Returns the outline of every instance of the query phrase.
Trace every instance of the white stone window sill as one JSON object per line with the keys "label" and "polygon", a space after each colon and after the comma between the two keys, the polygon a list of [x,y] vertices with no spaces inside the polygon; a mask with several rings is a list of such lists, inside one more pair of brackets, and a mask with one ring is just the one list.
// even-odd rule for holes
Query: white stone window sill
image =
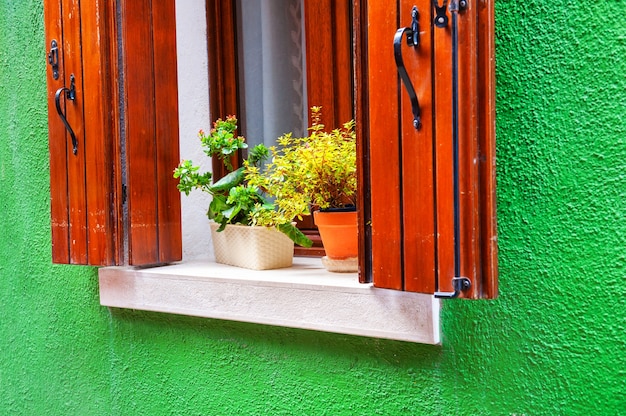
{"label": "white stone window sill", "polygon": [[369,284],[359,284],[357,274],[340,274],[326,272],[318,258],[295,257],[292,268],[263,271],[256,271],[208,262],[188,262],[152,268],[108,267],[99,269],[100,302],[103,306],[160,312],[288,327],[430,344],[439,344],[439,301],[429,295],[375,288]]}

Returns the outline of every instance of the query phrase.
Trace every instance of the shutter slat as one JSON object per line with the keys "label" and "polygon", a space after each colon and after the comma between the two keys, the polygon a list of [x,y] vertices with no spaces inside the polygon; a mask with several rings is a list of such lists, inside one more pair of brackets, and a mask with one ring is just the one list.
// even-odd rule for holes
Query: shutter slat
{"label": "shutter slat", "polygon": [[151,0],[135,0],[122,3],[122,7],[124,78],[126,134],[125,138],[128,200],[128,216],[129,260],[130,264],[143,264],[158,263],[158,239],[157,226],[158,222],[156,144],[154,67],[153,62],[154,51],[153,46],[151,4]]}
{"label": "shutter slat", "polygon": [[397,27],[397,5],[380,2],[369,2],[367,8],[368,22],[376,22],[375,30],[370,31],[367,38],[368,68],[368,105],[366,116],[369,123],[369,163],[371,216],[370,220],[371,232],[372,264],[371,275],[376,286],[402,290],[402,246],[400,182],[399,128],[398,124],[399,106],[397,74],[393,56],[392,39]]}
{"label": "shutter slat", "polygon": [[447,28],[439,28],[431,25],[434,39],[433,72],[435,115],[434,122],[435,130],[434,135],[436,158],[436,222],[437,226],[438,290],[443,291],[453,291],[451,283],[454,273],[454,250],[453,165],[452,126],[452,94],[451,57],[452,53],[450,23]]}
{"label": "shutter slat", "polygon": [[87,209],[85,159],[86,151],[85,144],[82,53],[81,34],[81,17],[79,0],[68,0],[63,2],[64,38],[63,42],[65,75],[65,86],[69,89],[71,85],[70,76],[75,75],[76,98],[74,101],[63,99],[66,117],[75,134],[78,141],[78,151],[75,156],[72,152],[72,143],[68,136],[66,147],[68,165],[67,166],[67,176],[69,200],[69,233],[70,263],[77,264],[88,264]]}
{"label": "shutter slat", "polygon": [[[431,46],[432,34],[427,25],[422,22],[419,47],[408,47],[403,39],[403,55],[407,71],[413,79],[413,85],[418,95],[421,109],[422,127],[417,131],[413,124],[410,99],[403,86],[400,92],[402,102],[401,115],[403,167],[402,175],[404,226],[404,286],[407,291],[431,293],[435,291],[435,245],[436,241],[434,217],[434,166],[432,132],[433,99],[430,80],[432,76],[431,65],[432,46]],[[410,24],[412,8],[415,3],[424,16],[421,21],[426,22],[429,0],[413,1],[403,0],[400,9],[400,19],[402,26]]]}
{"label": "shutter slat", "polygon": [[45,1],[44,6],[44,12],[46,24],[46,52],[50,51],[52,40],[56,40],[59,45],[59,78],[55,81],[50,64],[46,64],[46,70],[48,90],[48,114],[49,136],[50,175],[52,259],[56,263],[69,263],[69,212],[67,182],[67,158],[65,128],[58,118],[54,101],[56,90],[64,85],[65,78],[62,42],[63,38],[62,6],[59,1]]}
{"label": "shutter slat", "polygon": [[180,194],[176,186],[177,182],[173,177],[172,172],[179,162],[179,131],[176,44],[175,7],[175,2],[171,0],[161,0],[153,2],[153,21],[155,84],[157,165],[158,218],[159,230],[158,236],[159,262],[170,262],[182,259],[181,206]]}
{"label": "shutter slat", "polygon": [[82,41],[84,82],[83,83],[85,116],[84,120],[85,130],[84,146],[86,159],[85,170],[87,180],[86,193],[88,214],[87,219],[88,247],[88,263],[95,265],[111,265],[117,262],[114,221],[117,216],[111,190],[114,185],[113,150],[111,141],[115,134],[111,117],[113,98],[111,89],[112,81],[110,77],[103,77],[102,73],[109,60],[109,33],[107,27],[108,10],[101,2],[81,2],[81,26],[83,34],[92,34],[92,36],[84,36]]}
{"label": "shutter slat", "polygon": [[483,2],[478,5],[478,46],[479,50],[477,66],[478,76],[478,148],[479,154],[478,161],[480,168],[479,199],[480,213],[481,289],[477,296],[485,298],[496,298],[498,291],[497,266],[498,266],[497,251],[496,179],[496,152],[495,103],[495,69],[494,6],[493,1]]}
{"label": "shutter slat", "polygon": [[474,10],[475,4],[470,4],[468,8],[459,19],[459,66],[462,70],[459,75],[459,106],[461,110],[459,118],[460,132],[460,167],[461,233],[461,275],[468,277],[472,280],[472,288],[462,296],[475,297],[480,287],[480,230],[478,196],[478,133],[477,118],[478,104],[477,75],[477,63],[476,14]]}

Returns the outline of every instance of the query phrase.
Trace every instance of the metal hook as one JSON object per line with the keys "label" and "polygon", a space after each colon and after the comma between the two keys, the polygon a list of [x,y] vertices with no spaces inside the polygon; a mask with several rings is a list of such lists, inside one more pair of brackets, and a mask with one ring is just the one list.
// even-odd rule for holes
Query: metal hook
{"label": "metal hook", "polygon": [[77,156],[78,146],[78,141],[75,134],[68,121],[61,107],[60,98],[64,91],[65,93],[65,98],[73,101],[76,99],[75,80],[74,74],[71,74],[70,79],[70,89],[64,86],[58,89],[55,94],[55,103],[57,112],[62,121],[65,126],[71,137],[73,148],[73,154]]}
{"label": "metal hook", "polygon": [[412,47],[416,47],[419,46],[419,26],[418,22],[419,14],[417,7],[413,5],[412,14],[412,21],[411,28],[407,27],[398,29],[394,37],[394,57],[398,72],[403,83],[404,84],[410,99],[414,119],[413,122],[414,127],[419,130],[421,127],[421,111],[418,99],[414,88],[404,65],[402,54],[402,37],[406,32],[407,36],[407,44]]}
{"label": "metal hook", "polygon": [[461,292],[468,290],[471,286],[471,282],[469,278],[465,277],[454,277],[452,281],[454,292],[435,292],[434,295],[435,298],[453,299],[458,297]]}

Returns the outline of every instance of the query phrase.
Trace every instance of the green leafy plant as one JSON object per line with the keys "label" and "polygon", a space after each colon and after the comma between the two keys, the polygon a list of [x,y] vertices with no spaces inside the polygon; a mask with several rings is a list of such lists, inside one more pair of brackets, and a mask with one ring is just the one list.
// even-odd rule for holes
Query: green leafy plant
{"label": "green leafy plant", "polygon": [[336,208],[343,208],[356,205],[357,178],[356,173],[356,135],[354,131],[355,124],[353,120],[344,124],[342,128],[326,132],[321,121],[321,107],[312,107],[313,120],[307,137],[295,138],[290,132],[277,139],[277,146],[270,147],[272,161],[263,168],[249,163],[245,164],[248,183],[261,189],[274,198],[278,213],[287,217],[291,217],[309,213],[309,206],[316,206],[321,209]]}
{"label": "green leafy plant", "polygon": [[229,171],[233,171],[233,167],[231,159],[239,149],[245,149],[249,146],[245,143],[245,138],[240,136],[235,136],[237,125],[237,120],[235,116],[231,115],[224,120],[218,119],[214,124],[214,126],[209,135],[206,135],[203,130],[200,130],[199,137],[205,153],[210,157],[217,156],[225,165]]}
{"label": "green leafy plant", "polygon": [[[313,243],[292,224],[293,218],[302,214],[294,212],[291,218],[276,209],[276,205],[266,197],[258,186],[248,183],[246,176],[246,167],[241,167],[234,170],[232,161],[238,151],[248,147],[243,137],[234,135],[238,126],[236,116],[229,116],[226,120],[218,119],[207,136],[202,130],[198,134],[205,154],[210,157],[218,157],[230,172],[212,185],[211,180],[213,175],[209,172],[200,173],[200,167],[184,159],[174,171],[174,178],[179,180],[178,189],[187,195],[194,189],[209,193],[212,197],[207,213],[208,218],[220,224],[218,231],[223,231],[228,224],[237,224],[275,227],[298,244],[309,248]],[[261,144],[250,150],[244,165],[258,170],[269,156],[269,149]]]}

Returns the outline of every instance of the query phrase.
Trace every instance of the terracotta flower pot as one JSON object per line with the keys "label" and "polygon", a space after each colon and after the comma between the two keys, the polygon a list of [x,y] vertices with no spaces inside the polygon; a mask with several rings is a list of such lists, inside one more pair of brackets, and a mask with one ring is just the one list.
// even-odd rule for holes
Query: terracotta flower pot
{"label": "terracotta flower pot", "polygon": [[357,270],[358,244],[357,227],[357,215],[356,211],[341,212],[328,212],[314,211],[314,221],[319,230],[320,234],[328,260],[323,262],[329,271],[353,272]]}

